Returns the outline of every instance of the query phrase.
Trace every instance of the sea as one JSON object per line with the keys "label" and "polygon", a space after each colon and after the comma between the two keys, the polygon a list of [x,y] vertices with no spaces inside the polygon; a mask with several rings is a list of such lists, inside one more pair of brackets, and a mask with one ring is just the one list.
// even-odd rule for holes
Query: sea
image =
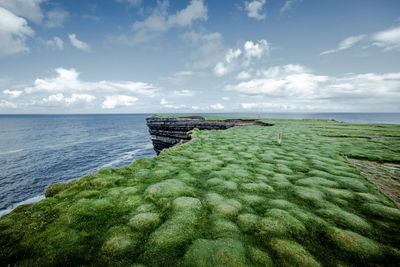
{"label": "sea", "polygon": [[[81,115],[0,115],[0,217],[10,212],[19,205],[34,203],[44,198],[44,191],[49,184],[60,182],[66,182],[96,172],[103,167],[110,167],[117,168],[128,165],[138,159],[156,156],[152,146],[145,119],[153,114],[83,114]],[[309,113],[305,114],[295,113],[216,113],[210,115],[256,118],[311,119],[333,119],[338,121],[356,123],[365,123],[400,124],[400,113]]]}

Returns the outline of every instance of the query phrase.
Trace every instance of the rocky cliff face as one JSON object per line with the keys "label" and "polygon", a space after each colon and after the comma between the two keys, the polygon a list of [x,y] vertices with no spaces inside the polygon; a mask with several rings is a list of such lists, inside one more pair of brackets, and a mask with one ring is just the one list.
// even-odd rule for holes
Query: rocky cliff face
{"label": "rocky cliff face", "polygon": [[243,120],[239,119],[219,120],[206,120],[202,117],[198,116],[192,116],[188,117],[164,118],[150,117],[146,119],[155,152],[159,154],[163,149],[171,147],[182,141],[186,141],[191,138],[186,134],[191,130],[195,128],[201,130],[224,130],[236,126],[247,126],[251,125],[268,126],[272,126],[273,124],[264,123],[256,120]]}

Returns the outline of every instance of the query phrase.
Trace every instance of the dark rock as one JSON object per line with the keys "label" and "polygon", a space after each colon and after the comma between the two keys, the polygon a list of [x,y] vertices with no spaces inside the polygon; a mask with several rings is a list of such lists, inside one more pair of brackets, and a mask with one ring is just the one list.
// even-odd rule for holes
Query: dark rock
{"label": "dark rock", "polygon": [[190,116],[188,117],[162,118],[158,117],[150,117],[146,119],[155,152],[159,154],[163,149],[171,147],[182,141],[186,141],[191,138],[186,134],[191,130],[196,128],[200,130],[224,130],[236,126],[248,126],[252,125],[265,126],[272,126],[274,125],[255,120],[230,119],[226,120],[206,120],[202,117],[198,116]]}

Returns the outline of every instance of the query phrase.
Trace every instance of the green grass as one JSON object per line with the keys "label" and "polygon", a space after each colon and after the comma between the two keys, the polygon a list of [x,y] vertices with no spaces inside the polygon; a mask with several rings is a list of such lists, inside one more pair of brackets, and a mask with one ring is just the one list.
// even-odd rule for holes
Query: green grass
{"label": "green grass", "polygon": [[[249,126],[232,128],[222,131],[191,131],[192,141],[164,151],[157,157],[139,160],[121,169],[103,168],[96,174],[92,174],[66,184],[56,184],[49,187],[45,199],[33,205],[24,205],[0,219],[0,265],[37,266],[93,265],[98,266],[316,266],[396,266],[400,260],[400,210],[398,204],[386,195],[350,162],[346,158],[364,159],[379,162],[400,163],[400,125],[359,125],[320,120],[276,120],[264,119],[271,127]],[[278,132],[283,132],[282,145],[276,145]],[[225,119],[221,117],[208,117],[205,119]]]}

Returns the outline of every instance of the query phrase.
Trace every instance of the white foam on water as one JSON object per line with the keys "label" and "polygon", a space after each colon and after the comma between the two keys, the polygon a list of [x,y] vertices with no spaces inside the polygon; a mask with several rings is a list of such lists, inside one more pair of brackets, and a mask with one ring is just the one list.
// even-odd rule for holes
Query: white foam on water
{"label": "white foam on water", "polygon": [[45,198],[45,196],[43,195],[39,195],[34,197],[33,197],[18,203],[14,204],[6,209],[2,210],[0,210],[0,218],[5,215],[9,213],[17,207],[24,204],[32,204],[37,202]]}
{"label": "white foam on water", "polygon": [[124,153],[122,156],[113,161],[103,165],[102,167],[111,167],[116,165],[124,161],[126,161],[134,158],[134,154],[135,155],[143,150],[145,150],[141,148],[139,149],[135,149],[135,150]]}
{"label": "white foam on water", "polygon": [[13,150],[2,152],[0,152],[1,155],[9,154],[16,153],[23,151],[23,149],[16,149],[18,150]]}
{"label": "white foam on water", "polygon": [[139,148],[132,151],[125,152],[123,155],[115,160],[101,166],[101,168],[106,167],[111,167],[115,166],[124,161],[128,161],[133,159],[136,157],[133,157],[137,154],[153,147],[154,146],[150,143],[148,143]]}

